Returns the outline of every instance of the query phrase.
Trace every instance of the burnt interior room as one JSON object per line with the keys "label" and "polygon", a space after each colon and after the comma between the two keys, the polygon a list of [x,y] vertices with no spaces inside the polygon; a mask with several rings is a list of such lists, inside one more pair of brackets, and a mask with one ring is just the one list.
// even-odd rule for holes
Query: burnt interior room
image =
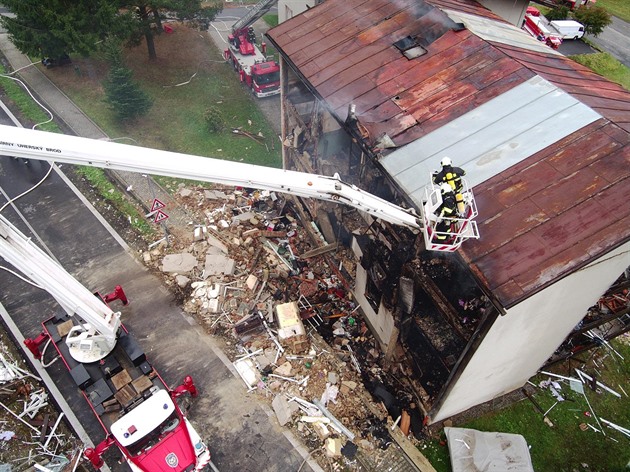
{"label": "burnt interior room", "polygon": [[381,302],[394,314],[400,334],[398,342],[404,347],[415,378],[431,401],[435,399],[445,386],[455,367],[482,329],[485,321],[498,313],[467,268],[457,255],[418,250],[415,241],[410,239],[375,238],[365,235],[356,239],[363,252],[361,264],[369,275],[365,296],[376,310]]}

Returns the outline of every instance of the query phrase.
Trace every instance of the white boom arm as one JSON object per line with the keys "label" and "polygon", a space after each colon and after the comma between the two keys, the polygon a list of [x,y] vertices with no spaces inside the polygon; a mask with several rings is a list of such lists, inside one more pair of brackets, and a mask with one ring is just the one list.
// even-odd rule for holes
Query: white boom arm
{"label": "white boom arm", "polygon": [[0,155],[59,162],[158,175],[274,191],[346,204],[380,219],[415,230],[421,230],[423,219],[410,209],[404,209],[385,200],[363,191],[355,186],[343,182],[338,178],[254,165],[116,143],[0,125]]}
{"label": "white boom arm", "polygon": [[80,362],[94,362],[106,356],[115,347],[117,331],[120,325],[120,313],[115,313],[102,301],[83,286],[28,238],[11,224],[4,216],[0,215],[0,255],[9,263],[20,270],[26,277],[43,288],[53,296],[69,315],[76,316],[88,324],[74,327],[68,335],[67,342],[71,355]]}

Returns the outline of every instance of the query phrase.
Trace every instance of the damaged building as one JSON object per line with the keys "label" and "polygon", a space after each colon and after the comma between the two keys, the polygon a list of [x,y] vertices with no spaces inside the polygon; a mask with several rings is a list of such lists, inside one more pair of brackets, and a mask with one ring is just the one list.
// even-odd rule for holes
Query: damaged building
{"label": "damaged building", "polygon": [[[457,253],[427,251],[421,234],[377,221],[341,206],[308,200],[303,203],[328,240],[351,246],[358,262],[353,292],[380,347],[389,359],[398,359],[402,350],[414,373],[431,422],[437,422],[519,388],[557,353],[567,338],[575,335],[586,314],[630,266],[630,207],[625,200],[630,184],[630,93],[546,46],[479,3],[469,0],[328,0],[286,20],[266,34],[280,55],[282,68],[283,154],[285,168],[327,175],[337,174],[345,181],[395,203],[421,211],[426,198],[425,189],[444,156],[466,170],[466,180],[475,192],[480,239],[467,240]],[[608,339],[630,329],[627,307],[588,320],[588,333]]]}

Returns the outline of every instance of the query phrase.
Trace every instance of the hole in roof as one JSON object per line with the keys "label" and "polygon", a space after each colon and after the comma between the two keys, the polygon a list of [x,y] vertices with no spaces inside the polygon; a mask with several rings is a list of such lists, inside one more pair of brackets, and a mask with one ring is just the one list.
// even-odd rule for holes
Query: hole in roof
{"label": "hole in roof", "polygon": [[409,49],[418,45],[417,39],[415,37],[407,36],[393,43],[396,48],[403,52],[408,49]]}
{"label": "hole in roof", "polygon": [[398,50],[402,52],[404,56],[408,59],[413,59],[423,55],[427,52],[425,48],[420,45],[417,37],[407,36],[403,38],[393,43],[393,44]]}

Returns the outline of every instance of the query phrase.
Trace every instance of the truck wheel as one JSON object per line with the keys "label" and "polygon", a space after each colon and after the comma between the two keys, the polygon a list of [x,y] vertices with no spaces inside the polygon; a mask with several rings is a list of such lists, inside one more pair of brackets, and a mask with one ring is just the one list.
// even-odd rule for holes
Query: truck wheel
{"label": "truck wheel", "polygon": [[579,39],[578,36],[576,36],[572,39],[576,40]]}

